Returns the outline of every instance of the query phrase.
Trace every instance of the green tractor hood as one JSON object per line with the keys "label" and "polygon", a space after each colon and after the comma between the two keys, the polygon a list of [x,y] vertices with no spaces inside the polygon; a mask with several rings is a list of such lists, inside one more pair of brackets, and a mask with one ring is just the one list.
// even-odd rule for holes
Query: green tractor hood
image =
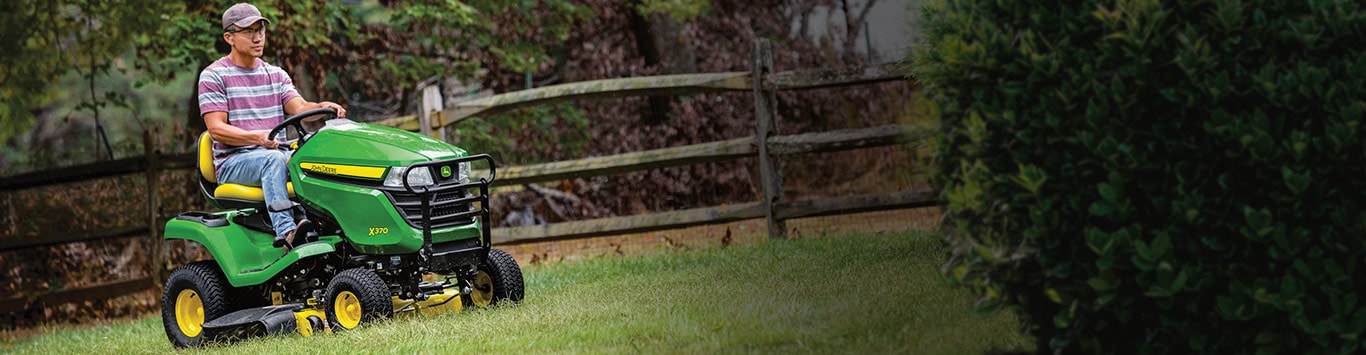
{"label": "green tractor hood", "polygon": [[313,135],[305,145],[295,152],[292,159],[304,163],[342,164],[352,166],[383,168],[409,165],[415,163],[466,156],[465,151],[428,136],[388,127],[354,122],[344,119],[328,120],[326,127]]}

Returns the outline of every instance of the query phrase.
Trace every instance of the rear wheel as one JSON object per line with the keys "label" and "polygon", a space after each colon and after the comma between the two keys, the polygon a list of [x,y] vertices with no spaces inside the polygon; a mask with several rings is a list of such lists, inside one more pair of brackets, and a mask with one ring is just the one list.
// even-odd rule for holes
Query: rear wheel
{"label": "rear wheel", "polygon": [[391,294],[388,287],[378,275],[371,270],[359,268],[344,270],[332,279],[327,288],[325,310],[329,322],[334,325],[334,330],[346,330],[353,329],[372,322],[392,317],[393,313]]}
{"label": "rear wheel", "polygon": [[505,252],[498,249],[490,249],[487,262],[480,266],[473,281],[473,288],[470,294],[462,296],[462,302],[465,306],[484,307],[495,305],[501,302],[520,302],[524,296],[524,288],[523,279],[520,268],[515,259]]}
{"label": "rear wheel", "polygon": [[201,261],[182,266],[173,271],[169,277],[164,290],[162,300],[163,324],[169,339],[174,346],[183,348],[200,345],[204,341],[203,324],[207,321],[212,320],[229,312],[227,284],[216,263],[212,261]]}

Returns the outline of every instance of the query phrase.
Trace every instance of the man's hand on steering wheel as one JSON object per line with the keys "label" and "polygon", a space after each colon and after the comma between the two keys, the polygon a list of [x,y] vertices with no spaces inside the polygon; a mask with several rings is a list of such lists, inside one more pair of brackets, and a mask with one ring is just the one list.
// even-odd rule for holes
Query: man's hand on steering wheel
{"label": "man's hand on steering wheel", "polygon": [[277,141],[273,139],[289,127],[294,127],[298,133],[299,139],[296,147],[302,147],[308,140],[309,133],[302,123],[305,118],[309,118],[317,115],[322,115],[318,120],[326,120],[338,117],[338,111],[329,107],[322,107],[309,110],[296,114],[285,119],[275,126],[266,136],[267,142],[261,145],[269,149],[274,149],[279,146]]}
{"label": "man's hand on steering wheel", "polygon": [[268,133],[263,132],[260,133],[261,139],[259,145],[264,148],[269,149],[277,149],[279,146],[279,142],[275,140],[268,136]]}
{"label": "man's hand on steering wheel", "polygon": [[328,101],[323,101],[318,103],[319,108],[327,108],[332,109],[336,111],[335,117],[340,118],[345,118],[347,111],[340,105],[336,103]]}

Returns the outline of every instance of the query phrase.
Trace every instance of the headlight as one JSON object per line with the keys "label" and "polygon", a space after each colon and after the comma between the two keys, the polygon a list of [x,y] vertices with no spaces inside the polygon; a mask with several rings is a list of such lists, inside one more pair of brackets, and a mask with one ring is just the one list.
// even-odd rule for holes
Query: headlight
{"label": "headlight", "polygon": [[[433,185],[434,181],[429,168],[419,168],[408,175],[408,184],[415,187],[420,186]],[[403,187],[402,179],[407,167],[392,167],[383,182],[383,186],[396,187]]]}
{"label": "headlight", "polygon": [[471,166],[471,162],[462,162],[458,164],[458,183],[464,184],[470,182]]}

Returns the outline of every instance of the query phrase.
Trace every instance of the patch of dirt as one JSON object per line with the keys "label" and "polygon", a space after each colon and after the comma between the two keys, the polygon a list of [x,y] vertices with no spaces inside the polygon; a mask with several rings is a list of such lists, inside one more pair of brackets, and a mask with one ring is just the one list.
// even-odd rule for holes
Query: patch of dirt
{"label": "patch of dirt", "polygon": [[[559,262],[623,255],[636,255],[726,247],[731,245],[760,243],[769,239],[763,218],[723,224],[700,226],[671,230],[590,238],[497,246],[513,256],[520,265],[541,265]],[[936,230],[940,215],[939,207],[919,208],[787,220],[788,237],[795,239],[819,238],[827,235],[892,233],[914,230],[930,231]]]}

